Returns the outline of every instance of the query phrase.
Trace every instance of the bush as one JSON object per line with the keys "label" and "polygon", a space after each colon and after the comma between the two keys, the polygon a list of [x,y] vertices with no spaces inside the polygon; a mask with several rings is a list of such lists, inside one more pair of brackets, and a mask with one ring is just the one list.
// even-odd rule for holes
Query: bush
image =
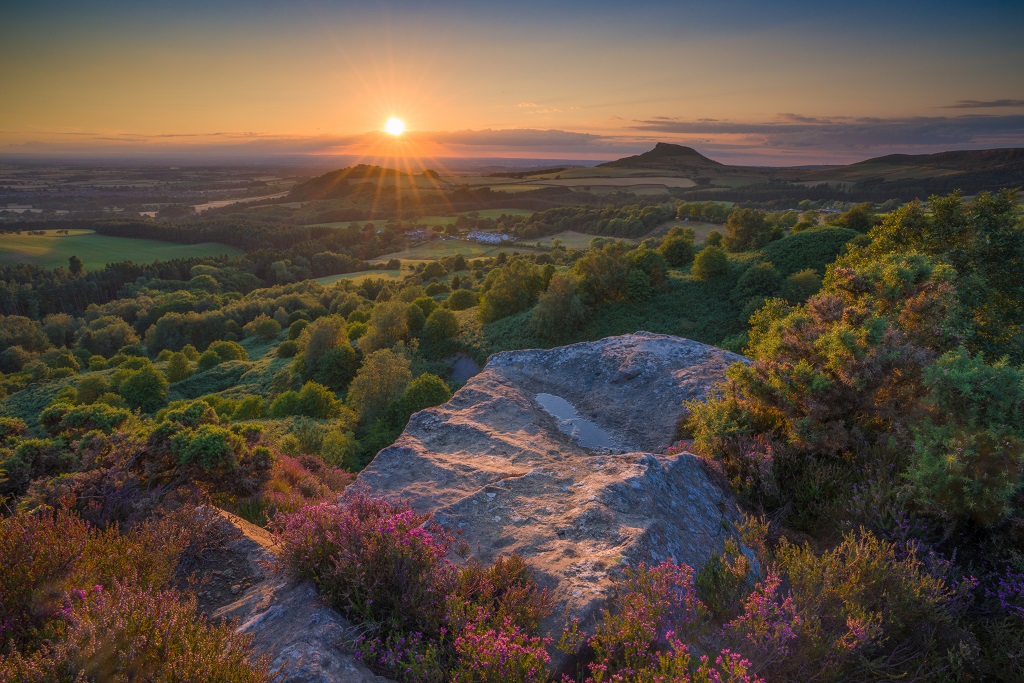
{"label": "bush", "polygon": [[316,360],[312,374],[314,380],[336,391],[343,390],[351,381],[357,372],[358,362],[356,352],[350,344],[342,343],[325,352]]}
{"label": "bush", "polygon": [[294,414],[321,419],[337,416],[341,405],[337,400],[333,392],[328,388],[315,382],[307,382],[298,393],[294,408]]}
{"label": "bush", "polygon": [[691,273],[700,280],[708,280],[728,274],[731,268],[729,260],[724,250],[720,246],[710,245],[701,250],[695,258]]}
{"label": "bush", "polygon": [[459,569],[445,559],[453,547],[453,537],[437,527],[423,526],[427,516],[414,514],[406,505],[369,497],[362,491],[347,489],[339,505],[325,504],[305,507],[301,512],[278,514],[271,526],[283,549],[282,561],[291,575],[311,579],[332,606],[360,623],[365,635],[358,649],[364,661],[379,673],[403,681],[544,681],[547,641],[535,636],[539,623],[550,612],[551,598],[537,587],[520,557],[501,558],[488,568],[472,562]]}
{"label": "bush", "polygon": [[474,307],[478,304],[478,298],[476,293],[467,289],[458,289],[451,293],[444,303],[447,308],[454,311],[459,311]]}
{"label": "bush", "polygon": [[[390,348],[399,342],[409,339],[410,333],[410,304],[397,299],[385,302],[378,303],[374,308],[367,332],[359,340],[359,348],[365,354],[370,354],[377,350]],[[422,311],[417,307],[414,316],[418,314],[422,317]]]}
{"label": "bush", "polygon": [[276,352],[276,355],[280,358],[292,358],[296,356],[298,352],[298,345],[295,341],[287,340],[278,345]]}
{"label": "bush", "polygon": [[169,382],[173,383],[181,381],[188,378],[192,373],[192,369],[191,364],[184,353],[179,352],[177,353],[171,353],[168,359],[165,372]]}
{"label": "bush", "polygon": [[536,300],[542,289],[541,273],[537,267],[524,259],[513,259],[505,266],[494,269],[488,275],[484,284],[484,292],[481,300],[480,311],[481,320],[486,323],[505,317],[529,308]]}
{"label": "bush", "polygon": [[1024,481],[1024,370],[1010,367],[1003,361],[988,366],[979,356],[972,357],[962,348],[946,354],[924,371],[924,384],[928,393],[923,403],[930,409],[927,418],[911,426],[914,436],[914,457],[907,473],[916,503],[937,516],[951,519],[968,518],[983,527],[992,527],[1002,522],[1011,512],[1011,502]]}
{"label": "bush", "polygon": [[658,247],[658,251],[663,257],[669,266],[677,268],[685,266],[689,264],[693,261],[695,252],[692,238],[688,239],[683,236],[674,236],[665,238]]}
{"label": "bush", "polygon": [[243,329],[246,333],[252,336],[256,336],[266,340],[271,340],[276,338],[281,330],[281,324],[274,319],[265,314],[261,314],[245,325]]}
{"label": "bush", "polygon": [[284,418],[295,414],[299,395],[297,391],[286,391],[279,395],[271,404],[269,411],[269,417],[277,419]]}
{"label": "bush", "polygon": [[350,385],[347,400],[349,407],[359,415],[361,421],[369,423],[384,412],[390,404],[400,398],[411,381],[410,361],[403,356],[388,349],[383,349],[370,354],[366,359]]}
{"label": "bush", "polygon": [[201,354],[198,360],[198,366],[201,371],[206,371],[222,363],[223,361],[217,353],[211,350],[207,350]]}
{"label": "bush", "polygon": [[844,252],[847,242],[857,236],[857,232],[843,228],[820,228],[793,234],[766,245],[763,249],[765,259],[773,263],[783,277],[807,269],[813,269],[820,273],[824,273],[828,265]]}
{"label": "bush", "polygon": [[424,342],[439,347],[446,347],[448,342],[459,335],[459,326],[457,318],[449,309],[438,308],[429,315],[424,324],[423,337]]}
{"label": "bush", "polygon": [[102,376],[97,375],[85,377],[79,381],[75,398],[76,402],[82,404],[90,404],[95,402],[101,395],[112,391],[112,387],[106,378]]}
{"label": "bush", "polygon": [[246,349],[236,342],[232,341],[215,341],[209,345],[206,352],[212,352],[216,354],[221,362],[225,362],[234,360],[249,361],[249,357]]}
{"label": "bush", "polygon": [[119,383],[118,392],[130,407],[145,412],[151,412],[157,409],[165,403],[168,389],[168,382],[163,373],[150,365],[128,375],[124,380]]}

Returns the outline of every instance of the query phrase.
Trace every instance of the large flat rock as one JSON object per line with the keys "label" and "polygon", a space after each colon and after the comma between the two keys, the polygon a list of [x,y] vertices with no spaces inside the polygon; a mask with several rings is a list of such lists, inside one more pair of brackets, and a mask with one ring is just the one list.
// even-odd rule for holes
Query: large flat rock
{"label": "large flat rock", "polygon": [[[375,493],[407,499],[415,510],[433,512],[435,521],[462,535],[479,559],[486,561],[515,552],[523,556],[557,600],[551,628],[565,616],[578,617],[585,626],[598,616],[614,575],[625,564],[656,563],[668,558],[698,568],[721,550],[739,515],[734,502],[715,482],[699,459],[688,453],[665,455],[686,400],[703,398],[741,356],[682,338],[642,332],[548,350],[530,350],[496,354],[447,404],[415,414],[396,444],[381,451],[357,480]],[[538,401],[538,394],[550,408],[575,410],[577,420],[571,422],[554,416]]]}

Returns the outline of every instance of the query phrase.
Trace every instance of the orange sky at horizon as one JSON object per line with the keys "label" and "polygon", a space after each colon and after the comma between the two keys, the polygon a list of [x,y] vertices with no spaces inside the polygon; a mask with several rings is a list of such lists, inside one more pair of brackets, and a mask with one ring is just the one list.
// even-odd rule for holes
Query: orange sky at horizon
{"label": "orange sky at horizon", "polygon": [[[334,155],[417,158],[468,157],[611,159],[642,151],[661,141],[690,145],[713,158],[734,163],[839,163],[893,151],[916,152],[1024,145],[1024,98],[1014,65],[1024,56],[1020,42],[1007,39],[1013,23],[1004,13],[975,10],[979,17],[908,15],[917,30],[905,31],[887,4],[870,2],[845,12],[794,1],[773,10],[745,1],[746,13],[734,15],[713,5],[640,2],[628,11],[611,3],[531,4],[501,8],[449,0],[427,3],[399,0],[372,6],[310,2],[287,8],[266,3],[132,4],[106,0],[88,8],[57,0],[40,0],[40,9],[19,7],[0,26],[0,81],[7,93],[0,108],[0,154],[35,153],[67,154]],[[402,117],[409,130],[397,140],[380,137],[386,119]]]}

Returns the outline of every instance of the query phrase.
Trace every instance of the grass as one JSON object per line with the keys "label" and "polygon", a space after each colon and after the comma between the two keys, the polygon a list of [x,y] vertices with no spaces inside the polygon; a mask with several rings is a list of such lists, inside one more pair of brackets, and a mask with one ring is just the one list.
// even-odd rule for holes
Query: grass
{"label": "grass", "polygon": [[546,179],[538,182],[543,185],[573,187],[603,186],[621,188],[619,187],[648,186],[655,185],[659,186],[681,188],[695,187],[695,182],[687,178],[663,176],[650,177],[644,176],[634,176],[632,177],[594,177],[556,178]]}
{"label": "grass", "polygon": [[521,244],[503,245],[491,245],[459,240],[447,240],[435,239],[401,251],[379,256],[371,260],[372,263],[386,262],[391,259],[399,259],[404,263],[410,261],[427,261],[436,260],[449,256],[454,256],[460,253],[467,258],[476,257],[490,257],[502,252],[513,253],[527,253],[535,251],[529,242]]}
{"label": "grass", "polygon": [[14,264],[27,263],[46,268],[67,267],[69,258],[75,254],[82,259],[87,270],[97,270],[110,263],[130,260],[139,263],[180,258],[226,255],[234,257],[243,255],[241,250],[218,243],[209,243],[185,245],[153,240],[107,236],[85,231],[75,231],[70,236],[0,234],[0,264]]}
{"label": "grass", "polygon": [[393,269],[391,270],[375,270],[341,274],[317,278],[313,281],[325,286],[343,280],[348,280],[357,284],[369,279],[401,280],[405,277],[400,270]]}
{"label": "grass", "polygon": [[[567,248],[580,250],[589,248],[591,241],[596,238],[604,236],[593,235],[572,231],[565,231],[547,237],[536,240],[524,240],[524,244],[532,246],[538,244],[542,247],[549,248],[552,246],[553,240],[558,239]],[[623,238],[626,242],[636,243],[638,240],[627,239]]]}
{"label": "grass", "polygon": [[[524,209],[485,209],[474,212],[462,212],[467,215],[475,213],[482,218],[499,219],[502,215],[513,216],[531,216],[535,211]],[[456,215],[450,216],[428,216],[406,219],[401,222],[407,224],[423,224],[430,227],[451,225],[455,223]],[[363,221],[343,221],[311,224],[316,227],[344,228],[354,224],[360,228],[370,223],[379,226],[386,224],[387,220],[378,219]]]}

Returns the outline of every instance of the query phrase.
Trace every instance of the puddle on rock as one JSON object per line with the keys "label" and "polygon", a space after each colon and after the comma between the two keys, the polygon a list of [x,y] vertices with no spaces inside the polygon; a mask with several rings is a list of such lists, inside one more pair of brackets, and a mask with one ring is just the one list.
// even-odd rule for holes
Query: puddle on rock
{"label": "puddle on rock", "polygon": [[558,396],[545,393],[538,393],[535,398],[542,408],[557,419],[560,430],[569,436],[581,446],[591,449],[610,449],[615,447],[615,441],[609,433],[591,421],[579,416],[573,404]]}

